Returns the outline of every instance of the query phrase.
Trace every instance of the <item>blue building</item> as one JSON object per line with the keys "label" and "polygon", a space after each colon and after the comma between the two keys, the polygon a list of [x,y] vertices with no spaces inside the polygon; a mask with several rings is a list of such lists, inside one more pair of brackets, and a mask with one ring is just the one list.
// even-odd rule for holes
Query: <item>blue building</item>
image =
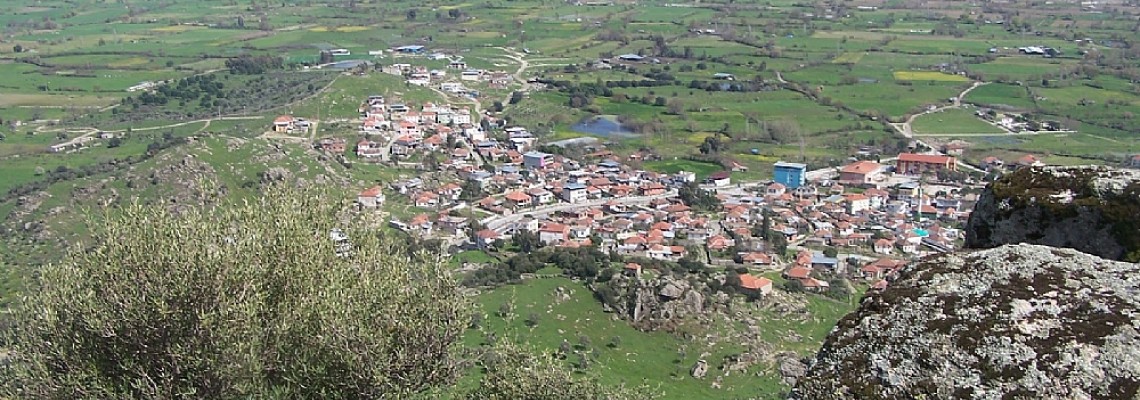
{"label": "blue building", "polygon": [[775,181],[784,185],[789,189],[794,189],[803,185],[806,180],[806,164],[782,162],[783,161],[774,163],[774,171]]}

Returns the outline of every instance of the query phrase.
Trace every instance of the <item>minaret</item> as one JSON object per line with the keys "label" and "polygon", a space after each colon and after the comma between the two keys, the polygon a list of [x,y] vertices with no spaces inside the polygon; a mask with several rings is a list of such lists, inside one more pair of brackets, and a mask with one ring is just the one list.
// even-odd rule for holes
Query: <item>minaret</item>
{"label": "minaret", "polygon": [[920,178],[919,181],[919,223],[922,223],[922,181]]}

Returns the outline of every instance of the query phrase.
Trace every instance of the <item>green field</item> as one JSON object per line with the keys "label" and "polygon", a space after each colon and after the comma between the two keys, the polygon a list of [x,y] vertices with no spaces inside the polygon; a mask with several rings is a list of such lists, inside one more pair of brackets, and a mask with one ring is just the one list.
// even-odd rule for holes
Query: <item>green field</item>
{"label": "green field", "polygon": [[654,171],[671,174],[679,172],[692,172],[696,173],[698,179],[702,179],[715,172],[723,170],[720,165],[703,162],[687,160],[670,160],[666,161],[651,161],[643,163],[643,167]]}
{"label": "green field", "polygon": [[923,115],[915,119],[912,124],[912,128],[915,134],[1000,134],[1005,132],[1001,129],[982,120],[975,115],[975,110],[958,108]]}
{"label": "green field", "polygon": [[1030,110],[1035,108],[1035,104],[1030,97],[1026,88],[1015,85],[994,83],[977,87],[968,94],[964,101],[981,106],[987,106],[1005,108],[1027,109]]}

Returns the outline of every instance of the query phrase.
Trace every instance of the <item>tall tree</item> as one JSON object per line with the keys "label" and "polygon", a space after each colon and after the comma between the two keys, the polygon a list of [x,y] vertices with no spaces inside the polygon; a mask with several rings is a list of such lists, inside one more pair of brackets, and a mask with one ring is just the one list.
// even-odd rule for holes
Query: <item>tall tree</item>
{"label": "tall tree", "polygon": [[513,243],[518,247],[521,253],[530,253],[542,246],[542,242],[540,240],[538,235],[525,229],[523,230],[518,230],[512,237]]}

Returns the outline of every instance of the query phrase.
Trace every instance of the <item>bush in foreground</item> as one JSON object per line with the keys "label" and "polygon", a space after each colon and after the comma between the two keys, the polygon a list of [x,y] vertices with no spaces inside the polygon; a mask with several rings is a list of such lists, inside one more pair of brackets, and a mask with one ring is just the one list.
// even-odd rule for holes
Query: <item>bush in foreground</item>
{"label": "bush in foreground", "polygon": [[[317,398],[596,399],[647,399],[647,395],[601,385],[587,376],[575,376],[565,365],[514,345],[500,344],[473,352],[461,348],[462,331],[471,323],[471,309],[439,257],[423,252],[411,254],[403,241],[379,234],[338,213],[343,206],[318,193],[272,188],[266,196],[251,202],[180,210],[176,213],[157,207],[132,206],[106,214],[93,229],[93,246],[72,249],[62,263],[42,267],[37,288],[17,306],[7,332],[9,357],[0,368],[0,398],[275,399]],[[485,372],[476,388],[455,387],[456,377],[474,364]],[[480,360],[465,360],[463,354],[481,354]]]}
{"label": "bush in foreground", "polygon": [[[37,287],[15,311],[11,365],[3,371],[4,388],[9,396],[21,398],[362,398],[401,397],[451,383],[460,371],[456,348],[468,320],[469,308],[439,260],[430,256],[408,257],[395,241],[370,232],[355,224],[337,222],[341,205],[310,193],[277,190],[254,202],[172,212],[156,207],[130,206],[106,216],[95,229],[93,247],[73,249],[60,264],[42,267]],[[351,250],[329,237],[335,227],[348,237]]]}

